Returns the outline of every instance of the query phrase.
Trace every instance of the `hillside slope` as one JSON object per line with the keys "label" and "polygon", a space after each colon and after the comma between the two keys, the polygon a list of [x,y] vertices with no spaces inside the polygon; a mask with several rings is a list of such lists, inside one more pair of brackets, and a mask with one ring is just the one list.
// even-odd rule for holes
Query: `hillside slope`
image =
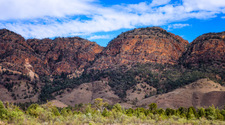
{"label": "hillside slope", "polygon": [[151,103],[157,103],[159,108],[169,108],[167,107],[174,108],[185,107],[187,108],[191,106],[193,106],[197,108],[200,107],[205,107],[212,106],[212,104],[216,107],[223,108],[225,103],[225,87],[224,87],[219,84],[212,81],[208,79],[201,79],[197,81],[185,86],[181,88],[179,88],[171,92],[165,94],[153,96],[149,98],[147,98],[137,103],[138,106],[145,105],[147,105]]}

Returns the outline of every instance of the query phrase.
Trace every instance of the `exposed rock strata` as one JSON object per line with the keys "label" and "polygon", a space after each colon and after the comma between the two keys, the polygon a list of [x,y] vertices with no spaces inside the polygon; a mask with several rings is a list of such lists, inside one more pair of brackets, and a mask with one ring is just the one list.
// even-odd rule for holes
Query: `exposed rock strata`
{"label": "exposed rock strata", "polygon": [[173,64],[177,64],[179,59],[182,55],[185,50],[189,42],[185,40],[180,37],[168,32],[165,30],[161,28],[157,27],[152,27],[150,28],[144,28],[136,29],[123,33],[116,38],[112,40],[104,50],[100,53],[99,58],[97,58],[95,62],[90,69],[98,69],[98,70],[110,68],[121,65],[131,65],[137,63],[151,63],[151,62],[163,64],[166,63]]}

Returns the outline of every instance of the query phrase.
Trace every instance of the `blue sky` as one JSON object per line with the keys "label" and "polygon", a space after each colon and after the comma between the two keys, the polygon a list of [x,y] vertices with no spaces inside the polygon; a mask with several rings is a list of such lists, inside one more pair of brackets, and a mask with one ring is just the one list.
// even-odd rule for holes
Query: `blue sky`
{"label": "blue sky", "polygon": [[6,28],[20,34],[27,39],[30,38],[36,38],[40,39],[47,38],[79,36],[86,39],[97,42],[100,46],[106,46],[110,40],[111,40],[121,33],[135,28],[144,27],[159,26],[174,34],[179,35],[190,42],[200,35],[210,32],[220,32],[225,31],[225,0],[81,0],[7,0],[0,0],[0,29]]}

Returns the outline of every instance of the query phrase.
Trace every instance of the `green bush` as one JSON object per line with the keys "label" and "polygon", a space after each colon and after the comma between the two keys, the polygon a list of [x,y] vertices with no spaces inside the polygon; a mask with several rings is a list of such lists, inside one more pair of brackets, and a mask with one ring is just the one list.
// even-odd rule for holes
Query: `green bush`
{"label": "green bush", "polygon": [[61,115],[64,117],[67,117],[73,114],[71,110],[72,109],[67,108],[63,108],[61,111]]}
{"label": "green bush", "polygon": [[28,108],[26,112],[28,114],[31,116],[36,118],[41,115],[44,111],[44,109],[40,106],[37,104],[31,104]]}
{"label": "green bush", "polygon": [[0,119],[5,120],[3,119],[7,119],[7,110],[4,105],[2,101],[0,101]]}
{"label": "green bush", "polygon": [[205,117],[205,109],[201,107],[201,108],[198,109],[198,117],[201,118]]}
{"label": "green bush", "polygon": [[217,118],[216,114],[216,110],[213,104],[211,107],[210,105],[210,107],[205,109],[206,118],[210,120],[215,120]]}
{"label": "green bush", "polygon": [[156,103],[153,103],[149,105],[149,109],[151,113],[156,113],[157,105]]}
{"label": "green bush", "polygon": [[4,121],[6,120],[6,121],[15,123],[19,123],[23,121],[24,119],[24,114],[17,106],[8,104],[7,108],[5,108],[4,103],[3,105],[2,101],[0,101],[0,119]]}
{"label": "green bush", "polygon": [[218,124],[225,124],[224,118],[225,112],[224,108],[221,110],[217,109],[213,106],[205,109],[200,107],[197,111],[192,107],[187,108],[181,107],[175,110],[176,109],[167,108],[166,110],[162,109],[158,109],[155,103],[150,104],[148,109],[140,107],[133,109],[131,108],[127,109],[123,109],[120,104],[115,104],[112,108],[108,109],[105,106],[102,112],[96,108],[96,104],[100,104],[100,108],[101,106],[101,99],[98,99],[100,102],[97,102],[91,105],[92,104],[85,105],[86,109],[84,111],[82,108],[74,112],[75,108],[70,106],[62,109],[60,109],[60,114],[58,109],[50,103],[44,105],[34,104],[30,105],[25,112],[25,113],[16,106],[8,103],[5,106],[0,100],[0,120],[7,124],[57,124],[55,125],[74,124],[78,125],[85,124],[94,124],[98,125],[111,124],[162,124]]}

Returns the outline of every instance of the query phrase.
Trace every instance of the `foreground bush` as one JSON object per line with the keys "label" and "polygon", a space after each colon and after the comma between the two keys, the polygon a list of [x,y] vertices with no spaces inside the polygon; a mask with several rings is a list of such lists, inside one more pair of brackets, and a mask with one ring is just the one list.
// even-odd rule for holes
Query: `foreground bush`
{"label": "foreground bush", "polygon": [[202,108],[196,109],[193,107],[186,108],[182,107],[175,109],[167,108],[166,110],[162,109],[158,109],[155,103],[149,104],[149,109],[141,108],[132,109],[132,108],[127,109],[123,109],[120,104],[116,104],[111,106],[104,102],[99,98],[94,101],[94,104],[78,105],[80,106],[62,108],[58,108],[54,106],[50,103],[43,105],[35,104],[31,104],[26,110],[22,110],[17,106],[8,103],[4,104],[0,101],[0,124],[21,124],[25,125],[48,124],[61,125],[68,124],[81,125],[85,124],[94,125],[117,124],[124,124],[122,125],[131,124],[162,124],[160,125],[169,124],[198,124],[202,125],[213,124],[225,124],[225,110],[223,109],[220,110],[212,106],[206,109]]}

